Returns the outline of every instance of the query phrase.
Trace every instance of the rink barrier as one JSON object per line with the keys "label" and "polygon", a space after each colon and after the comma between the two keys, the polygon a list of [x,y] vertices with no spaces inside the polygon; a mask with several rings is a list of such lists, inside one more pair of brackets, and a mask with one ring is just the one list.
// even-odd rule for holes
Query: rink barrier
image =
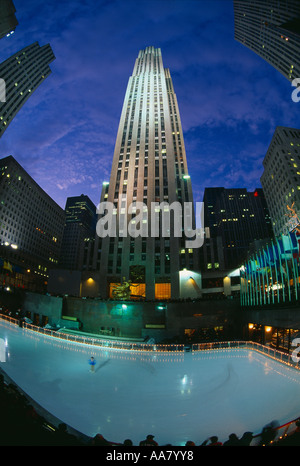
{"label": "rink barrier", "polygon": [[300,368],[298,361],[295,361],[292,354],[283,352],[262,344],[250,341],[223,341],[217,342],[199,343],[187,345],[181,344],[151,344],[140,342],[136,342],[104,339],[76,334],[71,334],[64,332],[62,328],[59,331],[33,325],[0,313],[0,318],[26,329],[48,336],[68,341],[74,343],[80,343],[99,347],[124,350],[158,352],[196,352],[212,350],[222,350],[222,351],[245,348],[243,349],[250,349],[265,355],[277,361],[285,364],[299,370]]}
{"label": "rink barrier", "polygon": [[1,314],[0,318],[23,328],[43,335],[70,342],[90,345],[107,349],[115,349],[133,351],[164,352],[181,353],[185,351],[185,345],[181,344],[169,344],[165,345],[161,344],[149,344],[141,342],[137,342],[114,340],[102,339],[100,338],[68,333],[63,331],[63,329],[59,329],[59,331],[33,325],[22,321],[22,325],[20,320]]}
{"label": "rink barrier", "polygon": [[[187,351],[195,352],[216,350],[227,351],[234,349],[252,349],[273,359],[293,367],[293,368],[300,369],[299,365],[293,361],[291,355],[260,344],[255,342],[247,341],[238,341],[216,342],[192,344],[188,346],[184,345],[150,345],[139,343],[133,343],[129,342],[126,346],[126,342],[108,341],[89,337],[87,338],[47,329],[23,322],[20,326],[20,320],[11,317],[0,313],[0,319],[29,330],[48,336],[65,340],[72,342],[83,343],[91,345],[108,347],[116,349],[122,349],[139,350],[150,351]],[[297,429],[296,423],[300,421],[300,416],[282,425],[274,427],[274,439],[268,444],[275,444],[281,440],[288,437],[294,433]],[[263,445],[262,440],[261,433],[253,435],[250,446],[254,446]]]}
{"label": "rink barrier", "polygon": [[226,342],[217,342],[203,343],[193,344],[191,350],[193,352],[197,352],[211,350],[220,350],[224,351],[228,350],[245,348],[243,349],[251,349],[255,351],[265,355],[277,361],[292,367],[299,370],[300,368],[298,360],[298,357],[296,361],[292,354],[283,352],[262,344],[250,341],[228,341]]}

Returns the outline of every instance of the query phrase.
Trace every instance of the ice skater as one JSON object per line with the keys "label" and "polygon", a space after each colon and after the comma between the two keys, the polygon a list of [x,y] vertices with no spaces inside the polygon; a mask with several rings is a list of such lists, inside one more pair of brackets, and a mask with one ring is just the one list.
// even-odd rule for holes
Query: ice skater
{"label": "ice skater", "polygon": [[89,361],[90,367],[90,371],[94,373],[95,369],[95,366],[96,362],[93,356],[92,355]]}

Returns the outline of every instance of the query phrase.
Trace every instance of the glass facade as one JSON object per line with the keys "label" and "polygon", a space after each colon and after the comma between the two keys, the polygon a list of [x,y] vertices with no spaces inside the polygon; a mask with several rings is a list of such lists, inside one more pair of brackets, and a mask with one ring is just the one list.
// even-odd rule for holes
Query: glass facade
{"label": "glass facade", "polygon": [[256,251],[244,264],[241,268],[241,304],[244,306],[257,306],[280,303],[292,303],[297,301],[299,296],[300,278],[299,274],[300,268],[300,256],[299,252],[300,244],[300,234],[297,230],[288,234],[271,240],[261,248]]}

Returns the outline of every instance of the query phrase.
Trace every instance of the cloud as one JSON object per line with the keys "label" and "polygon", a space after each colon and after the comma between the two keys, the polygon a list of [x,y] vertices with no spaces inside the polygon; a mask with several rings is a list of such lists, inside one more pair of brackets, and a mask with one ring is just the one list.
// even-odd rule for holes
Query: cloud
{"label": "cloud", "polygon": [[149,45],[162,48],[164,66],[170,68],[182,120],[189,170],[192,178],[194,197],[200,196],[205,186],[229,185],[253,186],[260,176],[261,163],[277,125],[299,127],[299,112],[292,100],[290,84],[275,70],[252,52],[234,40],[233,8],[231,1],[159,0],[122,1],[118,0],[85,0],[40,2],[36,0],[15,0],[19,25],[14,35],[1,41],[0,61],[37,39],[41,46],[49,42],[57,58],[51,65],[52,73],[29,99],[0,140],[1,156],[12,154],[47,192],[63,207],[67,196],[87,193],[96,204],[100,197],[102,182],[109,180],[116,136],[127,84],[139,50]]}

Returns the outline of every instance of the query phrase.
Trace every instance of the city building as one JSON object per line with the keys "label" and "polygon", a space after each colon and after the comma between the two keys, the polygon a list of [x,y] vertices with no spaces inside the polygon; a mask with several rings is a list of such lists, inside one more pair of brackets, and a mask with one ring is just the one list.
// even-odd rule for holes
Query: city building
{"label": "city building", "polygon": [[0,160],[0,170],[1,174],[0,183],[0,249],[2,284],[41,291],[45,290],[50,268],[57,266],[59,258],[65,218],[64,210],[55,203],[49,196],[32,178],[11,155]]}
{"label": "city building", "polygon": [[0,73],[1,83],[4,83],[5,88],[1,95],[5,93],[5,99],[1,99],[0,104],[0,137],[2,136],[15,116],[30,96],[51,73],[50,64],[55,58],[54,54],[49,44],[42,46],[35,42],[16,53],[0,64]]}
{"label": "city building", "polygon": [[85,242],[89,241],[95,237],[96,225],[96,207],[88,196],[82,194],[81,196],[69,197],[66,202],[65,211],[65,223],[62,242],[61,252],[59,262],[59,267],[69,270],[81,270],[84,261],[83,254],[85,250],[84,246]]}
{"label": "city building", "polygon": [[292,81],[296,78],[300,78],[300,4],[298,0],[233,0],[234,10],[235,38],[236,40],[256,53],[270,64],[289,80]]}
{"label": "city building", "polygon": [[284,235],[279,236],[263,243],[254,250],[249,255],[241,268],[241,302],[242,306],[258,306],[296,304],[299,302],[300,285],[299,251],[300,241],[300,231],[295,230]]}
{"label": "city building", "polygon": [[[224,259],[223,266],[225,270],[230,271],[237,269],[246,258],[250,245],[256,240],[273,237],[271,222],[265,197],[262,189],[258,188],[253,192],[249,192],[244,188],[238,188],[228,189],[221,187],[219,188],[206,188],[204,194],[204,217],[205,225],[209,230],[210,236],[217,243],[219,238],[221,238]],[[220,268],[219,260],[213,258],[205,264],[206,270]]]}
{"label": "city building", "polygon": [[18,21],[15,14],[16,13],[16,9],[12,0],[1,0],[0,5],[0,39],[7,36],[11,35],[15,30],[18,24]]}
{"label": "city building", "polygon": [[[199,295],[199,285],[197,271],[197,255],[194,248],[195,232],[195,216],[190,175],[189,175],[178,104],[169,69],[164,68],[160,48],[148,47],[139,52],[127,87],[116,140],[110,180],[103,185],[94,249],[93,268],[99,271],[99,294],[103,297],[114,297],[114,291],[121,284],[131,282],[131,297],[151,299],[167,299],[185,296],[184,283],[191,281],[190,292],[193,297]],[[101,208],[105,202],[114,208],[110,215],[117,228],[109,234],[99,231],[105,216]],[[189,271],[188,275],[180,273],[185,269]]]}
{"label": "city building", "polygon": [[281,126],[276,128],[263,162],[264,170],[260,180],[262,185],[269,211],[273,229],[275,236],[279,236],[293,230],[300,222],[299,218],[300,214],[300,130]]}

